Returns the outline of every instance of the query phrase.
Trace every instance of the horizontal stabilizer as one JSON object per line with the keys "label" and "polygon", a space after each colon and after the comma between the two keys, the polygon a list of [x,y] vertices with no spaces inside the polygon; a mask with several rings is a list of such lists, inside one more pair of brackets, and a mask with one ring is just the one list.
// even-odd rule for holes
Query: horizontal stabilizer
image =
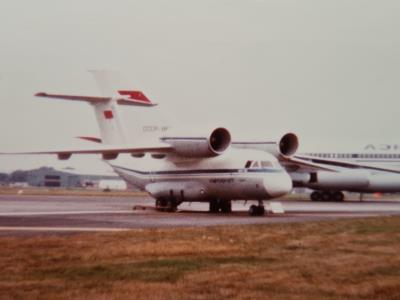
{"label": "horizontal stabilizer", "polygon": [[[56,94],[52,94],[41,92],[34,95],[40,97],[56,99],[65,100],[89,102],[87,103],[96,104],[105,103],[113,99],[112,97],[108,97],[86,96],[68,95]],[[129,93],[134,93],[133,95],[129,94],[129,97],[125,97],[121,93],[121,97],[116,97],[115,99],[118,104],[122,105],[145,106],[153,106],[158,105],[151,102],[142,92],[136,91],[132,91]]]}

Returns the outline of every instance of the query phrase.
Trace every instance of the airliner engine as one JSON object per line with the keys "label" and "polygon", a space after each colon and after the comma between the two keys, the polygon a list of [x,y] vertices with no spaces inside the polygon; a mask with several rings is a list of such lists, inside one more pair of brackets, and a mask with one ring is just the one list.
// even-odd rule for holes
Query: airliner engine
{"label": "airliner engine", "polygon": [[253,149],[265,151],[270,153],[276,157],[280,157],[281,156],[286,157],[290,157],[296,153],[299,146],[299,143],[297,135],[293,133],[287,133],[278,139],[275,139],[271,141],[250,142],[246,142],[236,141],[232,143],[235,148],[246,149]]}
{"label": "airliner engine", "polygon": [[222,154],[223,152],[227,150],[231,143],[231,137],[230,133],[227,129],[220,127],[221,128],[214,129],[211,134],[207,137],[163,137],[161,140],[169,144],[174,148],[174,152],[180,156],[187,157],[196,157],[200,158],[217,156]]}
{"label": "airliner engine", "polygon": [[287,133],[280,139],[278,144],[279,154],[280,154],[284,156],[290,156],[294,155],[297,151],[299,146],[298,137],[293,133]]}

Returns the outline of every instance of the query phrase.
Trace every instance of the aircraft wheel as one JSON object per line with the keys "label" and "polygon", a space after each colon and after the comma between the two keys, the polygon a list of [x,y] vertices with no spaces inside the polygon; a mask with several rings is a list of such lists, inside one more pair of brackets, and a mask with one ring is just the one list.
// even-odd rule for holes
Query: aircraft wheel
{"label": "aircraft wheel", "polygon": [[310,196],[311,200],[317,202],[321,201],[322,197],[321,192],[317,191],[313,191],[315,192],[312,192]]}
{"label": "aircraft wheel", "polygon": [[255,205],[251,205],[249,209],[249,215],[252,216],[256,216],[257,214],[257,206]]}
{"label": "aircraft wheel", "polygon": [[323,192],[322,195],[321,200],[325,202],[327,202],[331,201],[332,197],[332,194],[331,193],[326,191],[327,192]]}
{"label": "aircraft wheel", "polygon": [[220,209],[222,213],[231,213],[232,211],[232,206],[231,201],[222,201],[218,204],[220,204]]}
{"label": "aircraft wheel", "polygon": [[218,200],[213,200],[211,201],[210,201],[209,205],[209,209],[210,213],[218,213],[219,211],[219,204]]}
{"label": "aircraft wheel", "polygon": [[332,199],[337,202],[341,202],[344,201],[344,193],[340,191],[337,191],[332,194]]}
{"label": "aircraft wheel", "polygon": [[174,200],[176,199],[171,199],[167,201],[167,204],[166,211],[171,212],[176,212],[177,210],[178,203]]}
{"label": "aircraft wheel", "polygon": [[264,206],[259,206],[257,207],[258,211],[258,215],[260,216],[263,216],[265,212],[265,210]]}
{"label": "aircraft wheel", "polygon": [[156,199],[156,209],[160,211],[166,211],[168,206],[168,202],[167,200],[163,198],[158,198],[160,199]]}
{"label": "aircraft wheel", "polygon": [[261,206],[251,205],[249,209],[249,215],[252,216],[260,216],[264,215],[265,211],[265,210],[264,206]]}

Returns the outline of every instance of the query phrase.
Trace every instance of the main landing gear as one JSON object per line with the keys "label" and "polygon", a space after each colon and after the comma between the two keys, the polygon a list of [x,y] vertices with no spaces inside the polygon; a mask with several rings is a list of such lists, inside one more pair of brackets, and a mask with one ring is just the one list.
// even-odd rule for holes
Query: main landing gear
{"label": "main landing gear", "polygon": [[160,199],[156,199],[156,209],[160,211],[171,212],[176,212],[177,210],[178,205],[179,205],[182,203],[173,198],[158,198]]}
{"label": "main landing gear", "polygon": [[262,200],[261,202],[260,200],[258,205],[251,205],[249,209],[249,215],[252,216],[263,216],[265,212],[265,210]]}
{"label": "main landing gear", "polygon": [[[232,211],[232,206],[231,201],[227,200],[223,200],[215,199],[217,200],[210,201],[209,211],[212,213],[220,213],[218,212],[225,213],[231,213]],[[249,209],[249,215],[252,216],[263,216],[265,212],[265,210],[262,200],[261,202],[260,200],[258,205],[251,205]]]}
{"label": "main landing gear", "polygon": [[[177,207],[182,203],[174,198],[157,198],[156,201],[156,209],[160,211],[169,212],[173,212],[177,211]],[[209,208],[210,213],[232,213],[232,204],[230,200],[224,200],[217,199],[210,201]],[[249,216],[263,216],[265,212],[265,209],[262,201],[259,201],[258,205],[251,205],[249,209]]]}
{"label": "main landing gear", "polygon": [[232,206],[231,201],[227,200],[223,200],[217,199],[216,200],[210,201],[209,210],[212,213],[219,213],[217,212],[226,213],[231,213],[232,211]]}
{"label": "main landing gear", "polygon": [[311,195],[310,197],[312,201],[316,201],[317,202],[321,201],[326,202],[343,202],[345,197],[343,192],[339,191],[314,191]]}
{"label": "main landing gear", "polygon": [[[210,201],[209,211],[212,213],[219,213],[217,212],[226,213],[230,213],[232,212],[232,208],[231,201],[223,200],[215,199],[217,200]],[[251,205],[249,209],[249,215],[252,216],[263,216],[265,212],[265,210],[262,200],[261,202],[260,200],[258,205]]]}

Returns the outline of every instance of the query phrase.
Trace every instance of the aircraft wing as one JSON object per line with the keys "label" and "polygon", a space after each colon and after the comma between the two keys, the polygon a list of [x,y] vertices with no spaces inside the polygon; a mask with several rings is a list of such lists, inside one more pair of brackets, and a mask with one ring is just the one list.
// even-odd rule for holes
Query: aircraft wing
{"label": "aircraft wing", "polygon": [[318,158],[310,156],[302,155],[296,155],[288,159],[295,165],[298,164],[298,169],[302,172],[307,172],[307,169],[304,169],[307,165],[320,167],[326,170],[335,171],[339,171],[345,169],[363,169],[367,170],[388,172],[395,173],[400,173],[398,169],[385,168],[351,162],[330,159],[322,158]]}
{"label": "aircraft wing", "polygon": [[119,154],[123,154],[127,153],[129,154],[152,153],[167,153],[173,150],[171,146],[164,144],[157,144],[159,145],[139,146],[141,147],[125,145],[120,146],[112,145],[100,145],[97,147],[86,148],[72,149],[50,150],[38,151],[18,152],[14,152],[0,153],[2,155],[58,155],[58,159],[68,159],[74,154],[102,154],[104,159],[111,159],[116,158]]}
{"label": "aircraft wing", "polygon": [[295,172],[306,173],[320,171],[331,171],[335,172],[339,170],[328,165],[327,165],[315,163],[314,162],[299,158],[295,157],[290,157],[280,156],[279,161],[284,168],[285,168],[287,172]]}

